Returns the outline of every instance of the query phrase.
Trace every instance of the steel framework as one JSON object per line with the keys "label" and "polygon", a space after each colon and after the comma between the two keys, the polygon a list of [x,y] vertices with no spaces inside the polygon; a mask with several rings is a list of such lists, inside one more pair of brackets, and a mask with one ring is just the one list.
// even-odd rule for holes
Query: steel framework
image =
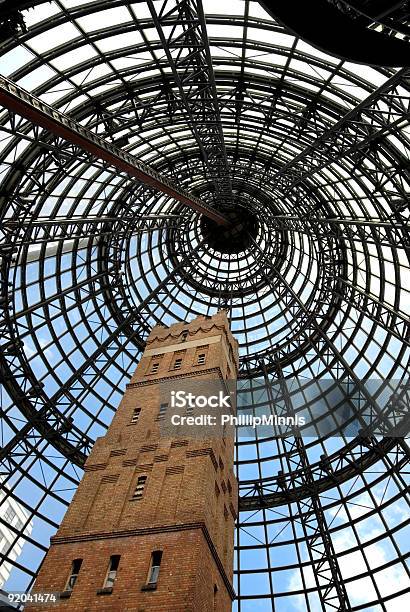
{"label": "steel framework", "polygon": [[2,37],[0,60],[0,178],[1,475],[6,492],[25,507],[35,526],[30,536],[12,524],[16,539],[27,539],[22,557],[11,563],[23,589],[28,586],[81,476],[81,468],[94,440],[105,431],[154,323],[170,323],[227,307],[240,348],[239,406],[245,414],[263,409],[285,415],[309,414],[310,429],[264,430],[248,436],[237,431],[237,470],[240,486],[240,511],[236,542],[236,608],[241,612],[253,610],[374,610],[385,612],[406,606],[410,592],[408,515],[409,449],[403,436],[407,431],[409,335],[409,69],[362,67],[315,51],[277,23],[255,2],[234,3],[228,8],[204,1],[110,2],[81,3],[55,0],[22,4],[25,25]]}

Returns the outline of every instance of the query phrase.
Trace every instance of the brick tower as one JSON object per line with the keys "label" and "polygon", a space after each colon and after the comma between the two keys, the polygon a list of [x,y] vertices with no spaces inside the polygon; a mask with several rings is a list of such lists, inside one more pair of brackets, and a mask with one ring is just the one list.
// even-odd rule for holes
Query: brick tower
{"label": "brick tower", "polygon": [[[237,510],[237,485],[233,470],[233,436],[166,438],[160,435],[160,425],[168,406],[160,403],[159,383],[172,379],[177,383],[183,379],[224,379],[236,377],[238,360],[237,343],[231,333],[225,312],[221,311],[212,317],[200,316],[188,324],[180,323],[168,327],[156,326],[148,337],[146,349],[106,435],[97,440],[86,463],[84,476],[43,563],[33,591],[60,592],[62,597],[52,610],[79,612],[107,611],[164,612],[229,612],[234,594],[232,586],[234,522]],[[26,610],[44,611],[44,607],[28,606]]]}

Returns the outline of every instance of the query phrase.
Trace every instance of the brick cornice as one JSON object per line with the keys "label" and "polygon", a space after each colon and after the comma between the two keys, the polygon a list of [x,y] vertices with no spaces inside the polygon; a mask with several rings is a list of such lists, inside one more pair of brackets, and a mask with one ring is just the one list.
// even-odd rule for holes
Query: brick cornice
{"label": "brick cornice", "polygon": [[204,522],[195,522],[179,525],[170,525],[131,529],[112,532],[106,532],[86,533],[67,536],[54,536],[50,538],[50,543],[54,545],[59,545],[98,540],[132,537],[162,533],[185,531],[200,529],[203,534],[216,565],[223,581],[232,600],[236,599],[236,594],[223,566],[208,530]]}
{"label": "brick cornice", "polygon": [[154,385],[158,386],[161,382],[172,380],[180,380],[184,378],[196,378],[205,377],[208,375],[216,372],[219,376],[219,380],[224,380],[220,368],[216,367],[217,368],[211,368],[195,372],[190,372],[177,374],[166,376],[162,376],[159,378],[147,380],[142,380],[132,383],[128,383],[126,386],[127,389],[137,388],[138,387],[150,385]]}

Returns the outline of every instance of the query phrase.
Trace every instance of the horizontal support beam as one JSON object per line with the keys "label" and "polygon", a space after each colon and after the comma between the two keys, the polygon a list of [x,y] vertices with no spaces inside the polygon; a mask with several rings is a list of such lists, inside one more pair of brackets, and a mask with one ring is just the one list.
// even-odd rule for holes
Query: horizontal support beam
{"label": "horizontal support beam", "polygon": [[276,226],[278,230],[292,231],[305,234],[311,237],[314,227],[321,227],[321,232],[345,238],[346,240],[350,240],[392,248],[408,249],[410,246],[410,226],[405,224],[385,221],[348,218],[305,217],[292,215],[276,215],[272,217],[272,225]]}
{"label": "horizontal support beam", "polygon": [[378,227],[392,229],[402,229],[406,231],[410,231],[410,225],[388,222],[390,221],[383,221],[376,219],[352,218],[346,218],[304,217],[293,215],[276,215],[272,218],[287,221],[298,221],[316,224],[351,225],[361,227]]}
{"label": "horizontal support beam", "polygon": [[128,153],[115,146],[83,126],[73,119],[55,109],[32,94],[21,88],[1,75],[0,80],[0,104],[11,111],[17,113],[33,123],[74,144],[94,156],[135,178],[139,181],[169,196],[222,225],[227,225],[228,221],[225,217],[206,203],[173,183],[169,178],[160,174]]}
{"label": "horizontal support beam", "polygon": [[47,256],[55,255],[58,248],[57,244],[71,242],[72,247],[77,243],[77,248],[81,248],[79,242],[82,241],[82,247],[88,247],[90,238],[93,244],[97,244],[102,237],[112,235],[113,231],[125,231],[131,236],[150,232],[167,230],[179,227],[187,220],[187,216],[177,215],[140,215],[140,216],[117,218],[113,217],[65,218],[48,219],[42,217],[32,221],[20,221],[8,220],[3,224],[4,228],[14,232],[14,240],[13,245],[17,249],[23,246],[28,247],[28,251],[24,258],[20,252],[19,264],[30,261],[30,256],[39,244],[47,244]]}
{"label": "horizontal support beam", "polygon": [[[158,215],[144,215],[134,216],[129,218],[113,217],[57,217],[53,219],[45,217],[39,217],[31,221],[25,221],[21,223],[14,220],[8,220],[3,223],[4,227],[8,228],[31,227],[56,227],[68,225],[72,226],[79,225],[83,225],[88,223],[93,225],[114,223],[126,225],[130,221],[153,221],[157,222],[164,221],[172,221],[176,222],[181,221],[185,218],[174,214],[165,215],[160,214]],[[135,229],[139,229],[137,225]]]}

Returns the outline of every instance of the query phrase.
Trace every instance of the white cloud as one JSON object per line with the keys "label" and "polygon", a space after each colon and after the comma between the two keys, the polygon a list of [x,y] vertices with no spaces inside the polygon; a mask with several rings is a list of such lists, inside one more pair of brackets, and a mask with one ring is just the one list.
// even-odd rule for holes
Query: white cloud
{"label": "white cloud", "polygon": [[[364,553],[382,598],[386,597],[409,587],[410,581],[401,562],[380,571],[375,571],[393,558],[390,538],[365,546]],[[371,577],[358,578],[347,583],[347,579],[355,577],[368,572],[364,556],[360,550],[347,553],[339,557],[339,565],[345,584],[350,603],[354,605],[364,604],[379,599]],[[374,505],[368,493],[364,493],[354,499],[354,503],[348,505],[352,518],[357,519],[363,518],[357,524],[358,532],[362,542],[371,540],[381,534],[382,523],[379,516],[375,515],[365,518],[366,514],[370,512]],[[345,523],[347,527],[332,537],[335,552],[339,553],[351,550],[356,547],[358,543],[354,532],[349,525],[347,514],[343,508],[335,507],[328,511],[327,516],[334,517],[334,521]],[[408,517],[408,509],[405,503],[396,502],[382,511],[388,523],[397,524]],[[386,608],[389,612],[405,612],[410,609],[410,594],[406,594],[398,598],[394,598],[385,604]],[[294,591],[303,588],[299,570],[295,570],[289,582],[289,590]],[[308,567],[303,570],[307,588],[316,586],[312,567]],[[306,610],[305,597],[301,595],[294,598],[294,609],[302,612]],[[381,486],[378,490],[373,490],[377,506],[380,502],[385,488]],[[367,612],[381,612],[378,605],[370,608],[366,608]],[[312,607],[312,612],[321,612],[321,607],[318,603],[318,608]],[[306,552],[302,561],[307,561],[308,557]]]}

